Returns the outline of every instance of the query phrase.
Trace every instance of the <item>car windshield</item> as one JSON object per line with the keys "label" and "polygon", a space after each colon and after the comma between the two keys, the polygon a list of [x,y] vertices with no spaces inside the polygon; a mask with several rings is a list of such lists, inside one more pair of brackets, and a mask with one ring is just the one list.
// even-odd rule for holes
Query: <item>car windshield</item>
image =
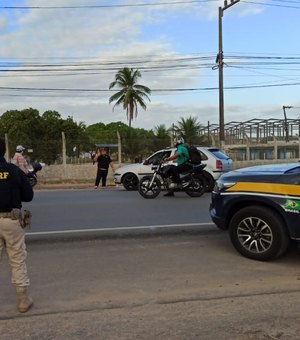
{"label": "car windshield", "polygon": [[163,151],[159,152],[148,158],[148,164],[153,164],[162,159],[162,157],[169,157],[171,153],[171,151]]}
{"label": "car windshield", "polygon": [[228,159],[231,157],[229,157],[218,149],[210,149],[212,148],[208,149],[216,158],[221,159]]}

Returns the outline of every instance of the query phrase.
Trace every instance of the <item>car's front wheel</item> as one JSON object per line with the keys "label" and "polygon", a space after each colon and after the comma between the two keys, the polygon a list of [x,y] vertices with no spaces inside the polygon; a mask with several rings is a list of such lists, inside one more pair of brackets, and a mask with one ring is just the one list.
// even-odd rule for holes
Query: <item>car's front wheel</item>
{"label": "car's front wheel", "polygon": [[287,250],[289,243],[289,238],[282,219],[276,212],[266,207],[255,206],[251,206],[239,210],[232,218],[229,227],[230,238],[236,250],[246,257],[257,260],[264,261],[272,259],[281,256]]}
{"label": "car's front wheel", "polygon": [[128,173],[127,175],[126,173],[122,179],[122,183],[125,189],[129,191],[137,190],[138,188],[138,179],[136,175],[132,173]]}

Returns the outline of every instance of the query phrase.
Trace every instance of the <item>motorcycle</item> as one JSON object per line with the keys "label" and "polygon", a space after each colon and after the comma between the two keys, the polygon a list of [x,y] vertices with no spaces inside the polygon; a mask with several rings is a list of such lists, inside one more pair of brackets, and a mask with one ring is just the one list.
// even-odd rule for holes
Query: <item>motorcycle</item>
{"label": "motorcycle", "polygon": [[206,164],[194,165],[193,164],[192,169],[186,171],[180,174],[180,182],[179,184],[172,182],[172,180],[168,174],[170,167],[175,165],[164,164],[164,160],[160,159],[152,168],[154,171],[153,175],[149,176],[144,176],[140,181],[138,186],[138,190],[141,196],[147,199],[152,199],[157,197],[160,193],[163,187],[168,191],[183,191],[191,197],[200,197],[205,193],[207,184],[202,170],[206,167]]}
{"label": "motorcycle", "polygon": [[27,174],[28,179],[32,187],[34,187],[37,183],[37,172],[41,170],[42,169],[42,165],[39,163],[33,163],[32,168]]}

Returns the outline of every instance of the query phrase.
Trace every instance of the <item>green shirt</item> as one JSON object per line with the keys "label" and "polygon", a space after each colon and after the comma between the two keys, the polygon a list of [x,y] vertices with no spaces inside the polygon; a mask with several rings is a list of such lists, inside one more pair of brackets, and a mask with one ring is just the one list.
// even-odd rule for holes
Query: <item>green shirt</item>
{"label": "green shirt", "polygon": [[183,164],[188,161],[189,157],[190,159],[188,150],[186,146],[182,144],[180,144],[177,148],[177,152],[178,156],[176,160],[177,164],[179,165]]}

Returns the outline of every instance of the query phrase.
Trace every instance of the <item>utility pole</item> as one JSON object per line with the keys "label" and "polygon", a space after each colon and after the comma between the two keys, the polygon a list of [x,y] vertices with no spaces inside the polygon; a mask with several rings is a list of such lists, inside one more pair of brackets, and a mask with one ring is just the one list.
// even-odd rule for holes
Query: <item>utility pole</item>
{"label": "utility pole", "polygon": [[286,142],[289,142],[289,133],[288,124],[287,120],[286,109],[290,109],[294,107],[292,106],[283,106],[284,120],[284,124],[285,138]]}
{"label": "utility pole", "polygon": [[218,17],[219,35],[219,51],[216,59],[216,63],[218,63],[219,75],[219,137],[220,149],[224,149],[225,144],[224,113],[224,99],[223,76],[223,50],[222,27],[222,21],[223,13],[225,10],[239,2],[241,0],[233,0],[228,4],[228,0],[224,0],[224,7],[219,7]]}

